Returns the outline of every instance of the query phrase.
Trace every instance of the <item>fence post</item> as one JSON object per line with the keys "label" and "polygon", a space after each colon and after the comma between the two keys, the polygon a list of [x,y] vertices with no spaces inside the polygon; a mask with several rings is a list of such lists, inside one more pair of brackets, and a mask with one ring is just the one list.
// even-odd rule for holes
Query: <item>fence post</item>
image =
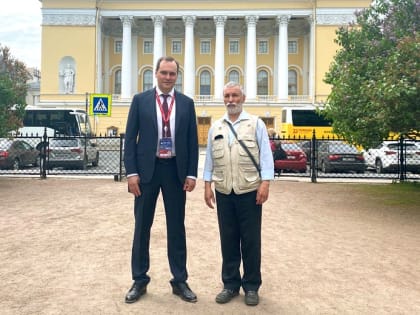
{"label": "fence post", "polygon": [[124,134],[120,134],[120,147],[119,152],[120,156],[119,161],[119,181],[123,180],[122,179],[122,170],[123,164],[122,166],[123,160],[123,148]]}
{"label": "fence post", "polygon": [[316,183],[317,181],[316,159],[316,138],[315,129],[313,129],[313,132],[311,142],[311,151],[310,168],[311,178],[311,182]]}
{"label": "fence post", "polygon": [[399,140],[399,177],[400,181],[404,181],[406,178],[406,166],[404,162],[405,162],[405,153],[407,152],[404,152],[404,140],[403,135],[400,135]]}
{"label": "fence post", "polygon": [[42,142],[43,144],[41,148],[41,152],[40,167],[40,171],[41,179],[46,179],[46,163],[47,145],[47,129],[46,127],[44,129],[43,142]]}

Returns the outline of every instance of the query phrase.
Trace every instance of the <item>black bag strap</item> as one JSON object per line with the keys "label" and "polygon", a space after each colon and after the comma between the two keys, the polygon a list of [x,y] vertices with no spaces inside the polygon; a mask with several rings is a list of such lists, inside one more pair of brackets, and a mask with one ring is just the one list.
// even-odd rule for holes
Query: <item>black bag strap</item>
{"label": "black bag strap", "polygon": [[242,140],[239,140],[236,132],[231,124],[225,119],[224,120],[229,127],[232,132],[239,143],[246,152],[252,161],[255,167],[260,175],[261,177],[261,171],[260,167],[257,163],[254,157],[250,152],[246,145],[244,144]]}

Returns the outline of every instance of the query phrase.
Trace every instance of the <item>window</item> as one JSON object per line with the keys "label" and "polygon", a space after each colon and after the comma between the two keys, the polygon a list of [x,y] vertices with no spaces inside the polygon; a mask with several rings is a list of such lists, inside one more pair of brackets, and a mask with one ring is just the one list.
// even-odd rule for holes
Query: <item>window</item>
{"label": "window", "polygon": [[173,40],[172,43],[172,54],[181,54],[182,52],[182,44],[181,40]]}
{"label": "window", "polygon": [[121,70],[117,70],[115,73],[114,78],[114,94],[121,94]]}
{"label": "window", "polygon": [[206,70],[205,70],[201,72],[200,77],[200,95],[210,95],[211,85],[211,79],[210,72]]}
{"label": "window", "polygon": [[229,72],[228,77],[228,81],[237,82],[235,83],[240,83],[239,80],[239,72],[237,70],[233,70]]}
{"label": "window", "polygon": [[182,86],[183,80],[181,70],[180,72],[179,70],[178,75],[175,85],[175,89],[178,91],[182,92]]}
{"label": "window", "polygon": [[152,88],[153,86],[153,75],[152,70],[145,70],[143,74],[143,91],[145,91]]}
{"label": "window", "polygon": [[268,41],[266,40],[259,40],[258,43],[258,54],[268,54]]}
{"label": "window", "polygon": [[291,54],[297,54],[298,52],[298,44],[296,40],[290,40],[292,41],[288,41],[288,53]]}
{"label": "window", "polygon": [[331,126],[331,121],[327,119],[314,110],[298,110],[294,109],[296,110],[292,110],[292,121],[294,126]]}
{"label": "window", "polygon": [[152,54],[153,52],[153,41],[151,40],[144,40],[143,43],[143,53],[146,54]]}
{"label": "window", "polygon": [[288,94],[291,95],[297,95],[297,74],[295,70],[289,70],[288,73]]}
{"label": "window", "polygon": [[230,39],[229,42],[229,54],[239,54],[239,40],[237,39]]}
{"label": "window", "polygon": [[268,95],[268,74],[266,70],[259,70],[257,74],[257,95]]}
{"label": "window", "polygon": [[203,54],[210,54],[211,52],[211,41],[209,40],[201,40],[200,45],[200,53]]}
{"label": "window", "polygon": [[114,53],[118,54],[122,52],[122,41],[120,40],[115,40],[114,45]]}

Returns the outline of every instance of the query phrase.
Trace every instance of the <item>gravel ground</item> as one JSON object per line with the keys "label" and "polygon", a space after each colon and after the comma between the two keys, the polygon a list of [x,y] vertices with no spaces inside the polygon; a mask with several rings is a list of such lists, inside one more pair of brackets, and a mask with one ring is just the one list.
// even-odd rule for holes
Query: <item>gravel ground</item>
{"label": "gravel ground", "polygon": [[186,220],[188,251],[189,284],[198,296],[198,303],[190,304],[182,301],[171,293],[169,282],[171,277],[167,261],[165,219],[161,199],[158,203],[151,239],[151,281],[147,294],[133,305],[124,304],[124,297],[131,284],[130,261],[131,243],[133,232],[133,198],[127,192],[126,182],[115,182],[109,179],[70,179],[58,178],[38,179],[1,177],[0,185],[0,314],[249,314],[420,314],[420,208],[402,205],[386,206],[382,200],[366,195],[360,186],[365,184],[321,183],[317,184],[276,180],[271,184],[270,197],[263,207],[263,233],[262,264],[263,284],[260,290],[260,304],[255,307],[245,306],[243,293],[228,304],[219,305],[213,300],[222,287],[220,277],[221,261],[216,212],[206,207],[203,198],[203,182],[199,180],[196,189],[188,195]]}

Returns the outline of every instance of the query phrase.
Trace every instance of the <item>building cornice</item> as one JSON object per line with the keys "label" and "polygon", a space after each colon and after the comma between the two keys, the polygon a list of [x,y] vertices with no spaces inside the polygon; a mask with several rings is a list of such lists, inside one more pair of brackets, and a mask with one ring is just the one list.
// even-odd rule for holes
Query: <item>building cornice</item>
{"label": "building cornice", "polygon": [[316,9],[316,25],[345,25],[355,21],[356,19],[355,12],[357,11],[354,9]]}
{"label": "building cornice", "polygon": [[47,9],[42,9],[42,25],[46,26],[51,25],[58,26],[63,25],[70,26],[68,25],[77,26],[96,26],[96,9],[91,9],[73,10],[75,9],[67,10],[62,9],[58,10],[54,9],[53,10]]}
{"label": "building cornice", "polygon": [[[99,12],[101,17],[116,17],[129,15],[135,18],[149,18],[152,16],[163,16],[166,18],[180,18],[186,15],[192,15],[198,18],[211,18],[217,15],[227,16],[229,18],[240,18],[252,15],[261,18],[265,17],[270,18],[285,15],[295,17],[311,16],[313,12],[310,10],[304,10],[298,9],[296,10],[275,10],[271,11],[263,10],[222,10],[218,11],[196,10],[132,10],[102,10]],[[81,9],[77,10],[71,9],[66,10],[62,9],[42,9],[42,25],[49,25],[96,26],[96,9]],[[343,25],[355,21],[355,9],[323,9],[316,9],[316,25]]]}

